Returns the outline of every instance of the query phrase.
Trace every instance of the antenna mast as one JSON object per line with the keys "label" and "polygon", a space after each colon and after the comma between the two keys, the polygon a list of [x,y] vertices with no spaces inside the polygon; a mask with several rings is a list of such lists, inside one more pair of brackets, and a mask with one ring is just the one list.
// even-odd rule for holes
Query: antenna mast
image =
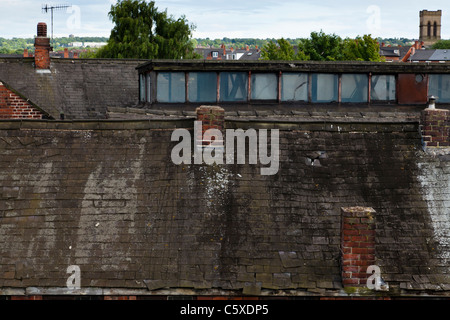
{"label": "antenna mast", "polygon": [[56,10],[60,10],[69,8],[72,5],[56,5],[50,6],[52,5],[45,4],[44,6],[43,4],[42,11],[45,13],[51,12],[51,36],[52,46],[53,44],[53,11]]}

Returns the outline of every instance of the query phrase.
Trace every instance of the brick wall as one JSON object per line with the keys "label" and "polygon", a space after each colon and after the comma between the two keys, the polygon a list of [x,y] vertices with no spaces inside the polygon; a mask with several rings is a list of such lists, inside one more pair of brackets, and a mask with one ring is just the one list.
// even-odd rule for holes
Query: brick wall
{"label": "brick wall", "polygon": [[424,143],[426,147],[450,147],[450,110],[442,109],[436,109],[428,108],[422,111],[421,118],[421,130]]}
{"label": "brick wall", "polygon": [[32,104],[17,94],[0,82],[0,119],[43,119],[43,113],[32,105]]}

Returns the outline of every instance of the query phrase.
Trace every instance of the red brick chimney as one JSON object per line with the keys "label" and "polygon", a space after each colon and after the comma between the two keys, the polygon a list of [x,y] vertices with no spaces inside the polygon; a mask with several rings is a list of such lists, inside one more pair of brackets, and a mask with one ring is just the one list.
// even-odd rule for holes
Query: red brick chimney
{"label": "red brick chimney", "polygon": [[35,49],[35,65],[36,69],[50,69],[50,52],[52,49],[50,45],[50,38],[47,37],[47,27],[46,23],[40,22],[37,26],[37,36],[34,43]]}
{"label": "red brick chimney", "polygon": [[216,129],[222,131],[224,130],[224,116],[225,112],[223,108],[216,106],[201,106],[196,109],[197,117],[197,121],[201,121],[202,123],[201,131],[195,133],[197,134],[196,140],[202,142],[202,145],[209,145],[212,141],[212,137],[205,133],[210,129]]}
{"label": "red brick chimney", "polygon": [[428,148],[450,147],[450,110],[444,109],[436,109],[435,104],[436,97],[429,97],[429,106],[421,112],[420,125],[424,146]]}
{"label": "red brick chimney", "polygon": [[349,207],[345,208],[341,208],[341,234],[342,272],[343,287],[365,287],[369,276],[367,272],[368,267],[375,264],[375,210],[371,208],[361,207]]}
{"label": "red brick chimney", "polygon": [[23,57],[25,58],[29,57],[28,49],[24,49]]}
{"label": "red brick chimney", "polygon": [[69,53],[68,48],[65,48],[64,51],[64,57],[65,59],[69,58]]}

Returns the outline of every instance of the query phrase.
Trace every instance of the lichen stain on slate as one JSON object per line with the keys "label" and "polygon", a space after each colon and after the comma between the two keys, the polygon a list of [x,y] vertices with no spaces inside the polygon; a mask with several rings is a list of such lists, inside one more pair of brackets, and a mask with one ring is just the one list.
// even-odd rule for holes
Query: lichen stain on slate
{"label": "lichen stain on slate", "polygon": [[434,157],[426,154],[418,159],[419,173],[416,178],[420,183],[423,190],[422,194],[428,208],[433,234],[428,237],[427,244],[429,252],[434,252],[436,258],[439,262],[438,265],[446,266],[449,271],[450,253],[450,212],[449,208],[450,182],[448,175],[450,171],[450,166],[448,162],[442,160],[442,157]]}

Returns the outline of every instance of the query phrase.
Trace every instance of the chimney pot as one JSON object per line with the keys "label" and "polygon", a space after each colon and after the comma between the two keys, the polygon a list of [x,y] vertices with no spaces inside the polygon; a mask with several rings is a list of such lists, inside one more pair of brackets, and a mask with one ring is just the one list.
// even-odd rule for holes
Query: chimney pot
{"label": "chimney pot", "polygon": [[40,37],[47,37],[47,24],[43,22],[39,22],[37,26],[37,36]]}

